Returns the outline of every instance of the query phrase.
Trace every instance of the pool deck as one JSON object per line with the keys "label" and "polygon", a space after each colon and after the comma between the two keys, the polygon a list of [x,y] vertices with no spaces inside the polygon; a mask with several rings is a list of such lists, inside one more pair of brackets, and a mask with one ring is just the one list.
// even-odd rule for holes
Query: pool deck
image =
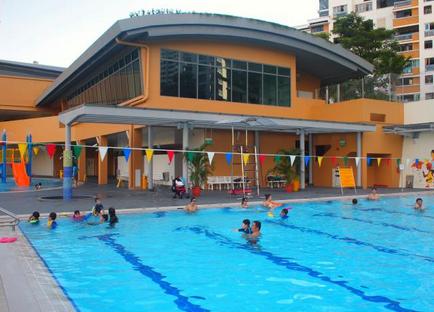
{"label": "pool deck", "polygon": [[[45,265],[22,233],[18,227],[14,233],[10,228],[0,228],[0,237],[11,236],[19,238],[15,243],[7,244],[0,244],[0,311],[9,312],[22,311],[31,312],[48,311],[64,312],[75,311],[73,306],[67,298]],[[43,216],[52,211],[68,214],[77,209],[84,211],[89,211],[94,204],[93,197],[97,196],[101,198],[105,207],[114,206],[119,213],[143,212],[148,211],[182,209],[190,199],[173,199],[169,187],[159,187],[154,192],[117,188],[111,184],[102,186],[95,183],[88,183],[74,189],[74,195],[85,196],[89,198],[74,199],[65,203],[62,199],[52,200],[42,200],[41,196],[62,196],[62,189],[43,189],[39,191],[0,193],[0,206],[18,215],[23,219],[27,218],[34,210],[38,210]],[[274,200],[286,202],[329,200],[358,198],[366,197],[370,190],[357,189],[357,196],[353,190],[345,190],[345,196],[341,196],[340,189],[334,188],[308,188],[304,191],[293,193],[287,193],[280,189],[261,189],[261,195],[249,198],[251,203],[260,203],[263,199],[263,194],[271,193]],[[238,205],[240,201],[240,196],[231,196],[225,191],[204,191],[198,201],[199,206],[205,208],[231,206]],[[430,194],[434,194],[434,190],[408,189],[378,189],[379,195],[386,196],[408,195],[416,197]]]}

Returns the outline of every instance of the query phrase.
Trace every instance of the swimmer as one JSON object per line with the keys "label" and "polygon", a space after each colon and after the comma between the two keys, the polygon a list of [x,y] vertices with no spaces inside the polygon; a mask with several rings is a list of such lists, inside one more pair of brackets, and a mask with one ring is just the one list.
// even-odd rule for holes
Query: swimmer
{"label": "swimmer", "polygon": [[104,208],[100,198],[95,198],[95,205],[92,210],[92,212],[94,216],[98,216],[104,214]]}
{"label": "swimmer", "polygon": [[73,215],[72,218],[73,221],[82,221],[84,217],[81,215],[79,210],[75,210]]}
{"label": "swimmer", "polygon": [[288,217],[288,210],[289,209],[285,208],[281,210],[280,215],[281,219],[287,219]]}
{"label": "swimmer", "polygon": [[417,198],[415,204],[414,209],[418,210],[422,210],[421,211],[425,209],[425,207],[423,205],[423,199],[421,198]]}
{"label": "swimmer", "polygon": [[241,208],[248,208],[248,201],[246,197],[243,197],[241,201]]}
{"label": "swimmer", "polygon": [[264,206],[270,209],[274,209],[274,208],[282,206],[282,204],[277,202],[272,201],[272,197],[271,194],[265,194],[265,201],[263,203]]}
{"label": "swimmer", "polygon": [[261,229],[261,222],[259,221],[253,221],[253,224],[251,228],[252,232],[252,234],[250,234],[250,238],[256,239],[260,237],[261,233],[260,231]]}
{"label": "swimmer", "polygon": [[186,205],[185,210],[185,211],[190,213],[195,212],[198,210],[198,206],[196,202],[196,198],[194,197],[192,197],[189,204]]}
{"label": "swimmer", "polygon": [[116,223],[120,222],[116,214],[115,208],[111,207],[108,209],[109,219],[109,225],[110,227],[114,227]]}
{"label": "swimmer", "polygon": [[252,234],[252,231],[250,227],[250,221],[249,219],[245,219],[242,221],[242,225],[241,228],[237,229],[234,229],[238,232],[242,232],[244,234]]}
{"label": "swimmer", "polygon": [[39,223],[39,221],[40,213],[38,211],[34,211],[30,217],[28,218],[28,222],[29,222],[33,224]]}
{"label": "swimmer", "polygon": [[358,200],[355,198],[352,199],[352,204],[355,205],[359,204],[358,203]]}
{"label": "swimmer", "polygon": [[42,183],[40,182],[36,184],[35,185],[35,190],[40,190],[42,187]]}
{"label": "swimmer", "polygon": [[373,187],[370,194],[368,195],[367,199],[370,200],[379,200],[379,195],[378,195],[376,187]]}
{"label": "swimmer", "polygon": [[47,223],[47,227],[51,229],[55,229],[57,226],[57,222],[55,221],[57,217],[57,214],[55,212],[51,212],[49,215],[48,221]]}

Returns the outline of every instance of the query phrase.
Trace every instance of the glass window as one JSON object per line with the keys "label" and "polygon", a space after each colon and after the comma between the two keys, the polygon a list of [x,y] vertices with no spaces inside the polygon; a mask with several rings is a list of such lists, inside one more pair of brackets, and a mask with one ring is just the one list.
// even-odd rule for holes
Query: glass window
{"label": "glass window", "polygon": [[424,41],[424,48],[427,49],[431,49],[433,47],[432,40],[426,40],[428,41]]}
{"label": "glass window", "polygon": [[229,59],[221,58],[217,57],[216,60],[216,66],[219,66],[228,68],[232,67],[231,64],[231,60]]}
{"label": "glass window", "polygon": [[215,64],[215,58],[213,56],[199,55],[199,63],[202,64],[214,66]]}
{"label": "glass window", "polygon": [[252,63],[248,63],[249,72],[250,71],[262,72],[262,64]]}
{"label": "glass window", "polygon": [[264,92],[263,90],[264,96],[263,103],[266,104],[270,105],[274,105],[276,104],[277,94],[277,76],[264,74],[263,86]]}
{"label": "glass window", "polygon": [[180,60],[183,61],[188,62],[197,63],[197,61],[198,55],[196,54],[185,52],[181,52],[180,56]]}
{"label": "glass window", "polygon": [[179,59],[179,55],[178,51],[170,50],[166,49],[162,49],[161,52],[161,58],[164,59],[177,60]]}
{"label": "glass window", "polygon": [[232,66],[235,69],[239,69],[246,70],[247,68],[247,62],[234,60],[233,59]]}
{"label": "glass window", "polygon": [[278,73],[279,75],[290,76],[290,70],[289,68],[279,67],[278,69]]}
{"label": "glass window", "polygon": [[276,66],[266,65],[263,66],[264,73],[276,74],[277,69]]}
{"label": "glass window", "polygon": [[231,101],[231,70],[225,67],[216,67],[215,70],[216,88],[215,86],[216,92],[216,100]]}
{"label": "glass window", "polygon": [[160,88],[161,95],[170,96],[178,96],[178,75],[179,73],[178,62],[162,60],[160,67]]}
{"label": "glass window", "polygon": [[433,75],[426,75],[425,78],[425,84],[433,84]]}
{"label": "glass window", "polygon": [[[249,72],[248,75],[248,102],[250,103],[257,104],[261,104],[262,102],[262,75],[261,73]],[[249,64],[249,69],[250,67],[250,62]]]}
{"label": "glass window", "polygon": [[243,102],[243,103],[247,102],[247,72],[244,71],[234,70],[232,72],[232,101],[235,102]]}
{"label": "glass window", "polygon": [[432,6],[425,6],[424,9],[424,14],[431,14],[432,12]]}
{"label": "glass window", "polygon": [[214,71],[214,67],[208,66],[199,65],[198,82],[198,98],[202,99],[206,99],[213,100],[214,98],[214,77],[215,73]]}
{"label": "glass window", "polygon": [[434,99],[434,93],[427,93],[426,92],[425,97],[426,100],[433,99]]}
{"label": "glass window", "polygon": [[192,98],[197,98],[197,64],[181,63],[180,64],[180,95],[181,97]]}
{"label": "glass window", "polygon": [[290,106],[290,79],[286,77],[278,77],[278,105],[281,106]]}

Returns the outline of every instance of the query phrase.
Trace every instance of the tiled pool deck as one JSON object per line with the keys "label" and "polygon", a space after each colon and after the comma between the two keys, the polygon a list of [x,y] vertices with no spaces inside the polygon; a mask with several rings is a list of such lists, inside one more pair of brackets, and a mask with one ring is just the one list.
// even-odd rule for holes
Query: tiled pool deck
{"label": "tiled pool deck", "polygon": [[[28,312],[39,311],[57,312],[74,311],[74,308],[37,254],[18,228],[15,232],[8,228],[0,228],[0,237],[9,236],[19,237],[17,241],[11,244],[0,244],[0,312],[7,312],[24,311]],[[189,199],[173,199],[169,188],[161,187],[154,192],[132,191],[123,188],[119,189],[111,185],[99,186],[91,182],[74,190],[74,195],[98,196],[102,198],[106,208],[112,206],[118,209],[119,213],[135,212],[159,209],[178,209],[184,207]],[[69,213],[77,209],[84,211],[90,210],[94,203],[92,198],[75,199],[69,202],[61,200],[41,200],[41,196],[58,196],[62,193],[61,189],[11,193],[0,193],[0,206],[24,218],[28,216],[32,211],[37,210],[42,214],[46,214],[52,211]],[[341,198],[340,189],[324,188],[309,188],[305,191],[294,193],[287,193],[277,189],[262,189],[260,197],[254,196],[249,200],[253,202],[259,202],[263,200],[263,194],[271,193],[274,200],[293,201],[315,200]],[[218,207],[239,204],[239,196],[232,196],[223,191],[205,191],[198,200],[199,205],[203,207]],[[379,194],[389,195],[414,194],[414,197],[429,193],[425,190],[380,189]],[[358,190],[355,196],[353,190],[345,190],[346,199],[365,196],[370,190]]]}

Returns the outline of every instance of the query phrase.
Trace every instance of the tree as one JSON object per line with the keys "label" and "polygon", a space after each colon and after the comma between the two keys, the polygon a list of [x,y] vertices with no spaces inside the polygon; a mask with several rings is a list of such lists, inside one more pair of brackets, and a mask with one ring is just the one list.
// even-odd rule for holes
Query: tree
{"label": "tree", "polygon": [[333,34],[337,36],[335,42],[340,44],[345,48],[351,51],[374,65],[374,74],[381,75],[392,73],[397,74],[401,74],[404,68],[408,65],[409,59],[399,54],[399,46],[397,41],[393,38],[394,34],[394,30],[387,30],[384,28],[374,28],[374,24],[372,20],[365,20],[355,13],[352,13],[337,19],[334,25]]}
{"label": "tree", "polygon": [[329,41],[330,39],[330,33],[326,32],[321,32],[317,33],[312,34],[315,36]]}

